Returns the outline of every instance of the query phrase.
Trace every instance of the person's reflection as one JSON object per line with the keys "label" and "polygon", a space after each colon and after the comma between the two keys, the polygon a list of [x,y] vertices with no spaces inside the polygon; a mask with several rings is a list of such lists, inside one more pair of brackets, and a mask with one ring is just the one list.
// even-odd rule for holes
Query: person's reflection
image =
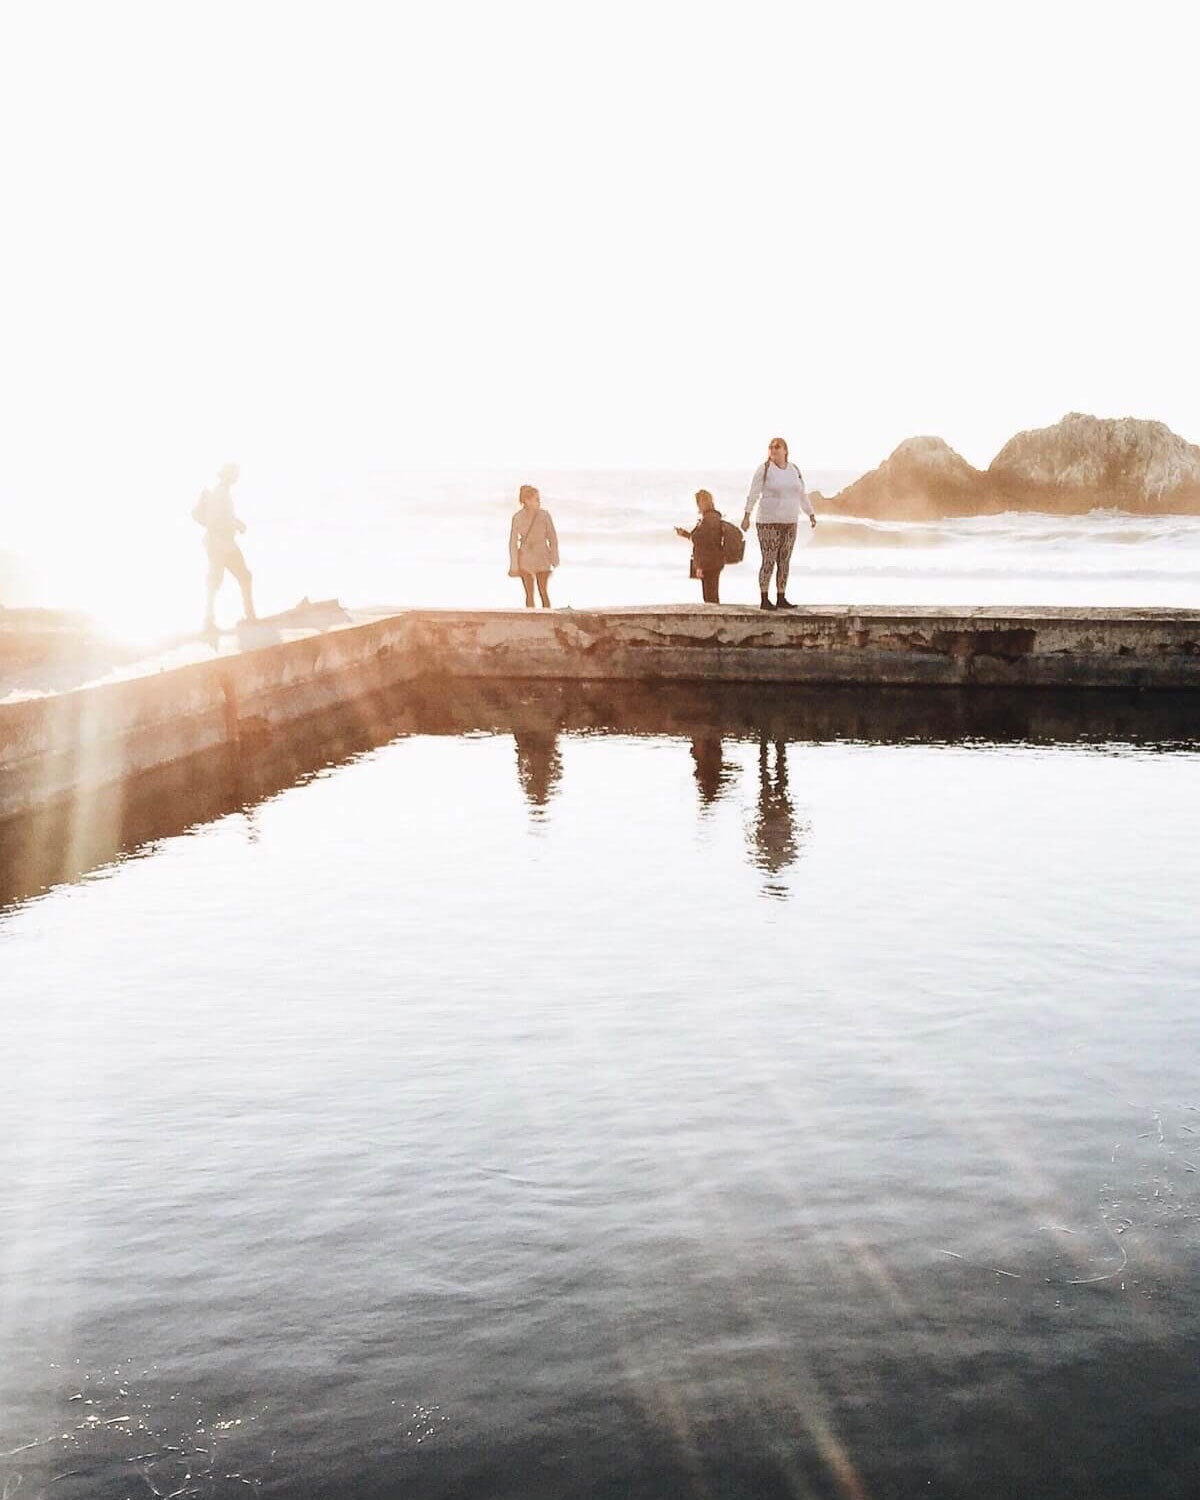
{"label": "person's reflection", "polygon": [[782,874],[798,857],[805,827],[798,828],[788,786],[786,742],[778,739],[769,742],[764,734],[759,743],[759,782],[757,807],[753,823],[751,857],[756,866],[765,872],[764,892],[770,896],[781,900],[789,894]]}
{"label": "person's reflection", "polygon": [[547,804],[556,796],[562,768],[556,728],[526,727],[514,730],[518,777],[532,814],[536,817],[544,817]]}
{"label": "person's reflection", "polygon": [[731,768],[723,757],[723,741],[720,735],[711,732],[693,734],[691,741],[691,753],[694,763],[694,775],[703,807],[709,807],[721,796],[731,777]]}

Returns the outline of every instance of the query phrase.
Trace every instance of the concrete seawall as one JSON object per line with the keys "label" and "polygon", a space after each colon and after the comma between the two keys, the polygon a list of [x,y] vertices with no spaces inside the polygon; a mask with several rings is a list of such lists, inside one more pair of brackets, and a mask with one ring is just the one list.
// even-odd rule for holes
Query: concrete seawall
{"label": "concrete seawall", "polygon": [[726,607],[533,612],[409,611],[149,675],[0,705],[0,818],[11,817],[78,792],[228,745],[260,743],[288,723],[421,679],[517,679],[645,683],[654,681],[1038,689],[1115,688],[1189,690],[1200,689],[1200,612],[1160,610],[917,609],[822,606],[784,614]]}

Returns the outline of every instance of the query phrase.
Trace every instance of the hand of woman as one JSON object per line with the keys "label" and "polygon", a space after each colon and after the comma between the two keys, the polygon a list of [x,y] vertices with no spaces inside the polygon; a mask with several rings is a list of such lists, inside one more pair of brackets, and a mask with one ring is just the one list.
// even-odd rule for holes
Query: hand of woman
{"label": "hand of woman", "polygon": [[686,539],[690,539],[690,533],[684,528],[678,526],[674,528],[677,535]]}
{"label": "hand of woman", "polygon": [[520,570],[511,568],[508,572],[508,577],[513,578],[520,578]]}
{"label": "hand of woman", "polygon": [[748,533],[751,523],[749,518],[744,518],[741,524],[741,528],[744,532]]}
{"label": "hand of woman", "polygon": [[817,519],[815,514],[810,516],[810,529],[815,528],[817,524]]}

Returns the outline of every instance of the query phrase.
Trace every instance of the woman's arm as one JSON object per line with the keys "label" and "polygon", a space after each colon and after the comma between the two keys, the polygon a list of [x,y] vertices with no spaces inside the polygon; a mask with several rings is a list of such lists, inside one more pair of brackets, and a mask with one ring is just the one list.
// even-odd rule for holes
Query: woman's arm
{"label": "woman's arm", "polygon": [[761,497],[765,484],[767,469],[767,463],[763,463],[754,473],[747,496],[742,525],[742,530],[748,530],[754,510]]}
{"label": "woman's arm", "polygon": [[548,538],[551,567],[558,568],[560,560],[558,540],[556,530],[551,516],[544,512],[546,524],[548,529]]}
{"label": "woman's arm", "polygon": [[509,547],[510,561],[510,574],[516,574],[519,570],[519,534],[517,524],[518,516],[514,515],[510,531]]}
{"label": "woman's arm", "polygon": [[800,490],[800,500],[801,506],[810,521],[811,527],[816,525],[815,511],[809,498],[803,476],[797,468],[797,474]]}

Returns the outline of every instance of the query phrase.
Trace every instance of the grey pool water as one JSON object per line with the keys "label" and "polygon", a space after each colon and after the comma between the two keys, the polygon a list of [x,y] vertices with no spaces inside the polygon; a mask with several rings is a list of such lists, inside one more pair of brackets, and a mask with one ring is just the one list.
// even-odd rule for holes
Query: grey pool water
{"label": "grey pool water", "polygon": [[181,832],[0,915],[5,1084],[0,1096],[0,1491],[6,1495],[555,1496],[1191,1495],[1200,1477],[1200,1133],[1197,753],[1129,745],[812,743],[718,723],[685,734],[410,734],[253,806]]}

